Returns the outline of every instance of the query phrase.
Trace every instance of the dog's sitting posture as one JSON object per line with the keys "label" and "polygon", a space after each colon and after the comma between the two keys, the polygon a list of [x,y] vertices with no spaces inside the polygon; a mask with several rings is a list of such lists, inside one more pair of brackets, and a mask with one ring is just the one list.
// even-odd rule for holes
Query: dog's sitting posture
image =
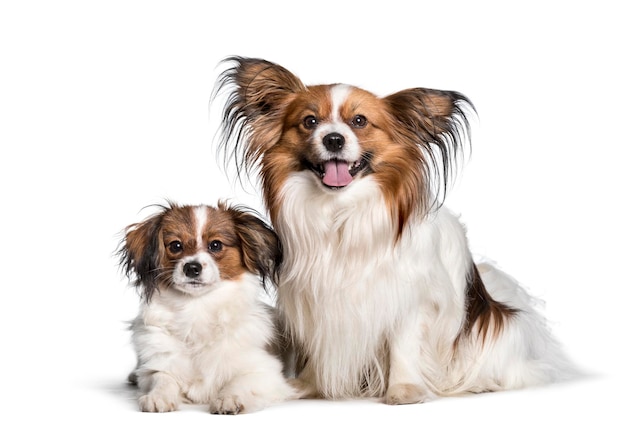
{"label": "dog's sitting posture", "polygon": [[460,93],[420,88],[403,90],[385,97],[346,84],[306,85],[287,69],[266,60],[234,57],[218,80],[216,95],[226,93],[220,148],[237,163],[240,174],[259,169],[264,201],[285,251],[278,286],[278,308],[297,352],[297,376],[308,395],[335,398],[366,396],[383,397],[387,404],[419,403],[437,396],[517,388],[557,380],[570,372],[570,365],[529,296],[514,279],[487,263],[477,264],[469,250],[464,226],[441,202],[442,191],[468,132],[467,110],[473,110],[470,101]]}

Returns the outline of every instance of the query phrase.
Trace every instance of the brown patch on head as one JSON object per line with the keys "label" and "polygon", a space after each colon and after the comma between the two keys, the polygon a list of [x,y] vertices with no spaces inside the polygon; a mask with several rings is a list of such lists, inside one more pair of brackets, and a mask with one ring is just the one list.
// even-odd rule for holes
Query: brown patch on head
{"label": "brown patch on head", "polygon": [[289,103],[285,110],[284,125],[284,133],[293,128],[297,128],[299,135],[299,139],[306,138],[310,132],[303,127],[303,122],[306,116],[312,115],[321,120],[325,120],[329,119],[332,109],[332,104],[330,100],[330,85],[317,85],[315,86],[310,86],[295,93]]}
{"label": "brown patch on head", "polygon": [[[505,325],[506,320],[517,313],[517,309],[508,306],[493,299],[486,289],[475,264],[473,262],[468,277],[468,283],[466,293],[466,318],[462,334],[467,336],[475,332],[477,337],[481,338],[484,343],[488,336],[497,337],[502,331]],[[456,347],[461,336],[459,335],[455,343]]]}
{"label": "brown patch on head", "polygon": [[238,278],[247,270],[243,262],[241,252],[241,242],[237,234],[237,229],[228,213],[221,207],[218,208],[202,206],[196,210],[206,209],[206,219],[201,232],[202,244],[198,251],[207,251],[211,255],[217,266],[222,280],[229,280]]}
{"label": "brown patch on head", "polygon": [[[162,212],[159,236],[162,248],[164,250],[162,266],[169,268],[172,261],[177,261],[183,256],[194,254],[198,248],[196,218],[194,214],[192,206],[185,206],[171,205],[169,209]],[[175,242],[180,243],[180,247],[173,248]],[[180,253],[174,253],[173,249],[180,250]]]}

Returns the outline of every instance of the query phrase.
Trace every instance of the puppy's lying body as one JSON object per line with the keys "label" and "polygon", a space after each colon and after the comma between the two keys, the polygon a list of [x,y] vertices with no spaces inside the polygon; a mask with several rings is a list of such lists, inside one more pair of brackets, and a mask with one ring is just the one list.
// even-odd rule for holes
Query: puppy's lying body
{"label": "puppy's lying body", "polygon": [[142,411],[163,412],[176,410],[182,401],[209,405],[211,413],[230,414],[254,411],[276,402],[292,397],[294,392],[283,377],[281,363],[269,350],[276,336],[271,309],[260,300],[261,279],[272,277],[281,258],[280,247],[274,233],[261,221],[249,213],[220,204],[218,208],[203,206],[170,206],[141,223],[129,226],[120,252],[121,262],[129,276],[133,274],[142,295],[141,310],[131,326],[133,343],[137,353],[138,365],[128,378],[138,385],[140,393],[139,403]]}

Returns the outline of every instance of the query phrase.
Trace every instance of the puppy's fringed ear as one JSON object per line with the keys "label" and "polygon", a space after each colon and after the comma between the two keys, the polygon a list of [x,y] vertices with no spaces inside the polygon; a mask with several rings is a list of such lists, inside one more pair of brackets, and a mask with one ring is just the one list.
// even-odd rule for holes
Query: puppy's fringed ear
{"label": "puppy's fringed ear", "polygon": [[163,216],[159,214],[151,217],[140,223],[129,225],[125,230],[125,236],[118,249],[117,253],[120,258],[119,263],[124,273],[135,287],[140,288],[140,294],[148,303],[153,294],[158,288],[158,282],[161,251],[160,227]]}
{"label": "puppy's fringed ear", "polygon": [[226,103],[223,111],[220,147],[227,152],[225,159],[234,161],[238,171],[248,171],[256,165],[267,149],[273,146],[281,135],[284,112],[293,93],[304,90],[305,86],[296,76],[284,68],[268,61],[261,59],[238,57],[224,59],[223,63],[232,65],[219,76],[213,96],[213,100],[222,92],[227,92]]}
{"label": "puppy's fringed ear", "polygon": [[268,277],[272,283],[277,283],[279,269],[282,262],[283,256],[281,244],[276,234],[273,229],[256,215],[252,214],[249,209],[244,210],[239,207],[232,207],[226,209],[232,216],[241,245],[243,262],[246,269],[255,274],[259,275],[264,286],[266,286]]}

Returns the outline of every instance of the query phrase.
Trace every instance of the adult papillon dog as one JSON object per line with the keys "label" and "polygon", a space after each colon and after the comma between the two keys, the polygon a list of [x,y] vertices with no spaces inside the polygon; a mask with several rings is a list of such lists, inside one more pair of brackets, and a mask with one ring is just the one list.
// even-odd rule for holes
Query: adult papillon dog
{"label": "adult papillon dog", "polygon": [[273,231],[260,219],[248,210],[220,203],[217,207],[169,204],[142,222],[130,225],[119,248],[120,264],[140,292],[142,300],[139,313],[131,325],[132,339],[139,363],[128,379],[139,387],[139,405],[143,412],[165,412],[177,410],[182,402],[208,404],[211,413],[228,414],[255,411],[274,403],[297,396],[281,372],[283,367],[277,353],[270,351],[278,343],[272,309],[260,299],[262,281],[273,277],[282,255],[279,241]]}
{"label": "adult papillon dog", "polygon": [[474,107],[466,97],[456,92],[419,88],[403,90],[382,98],[362,89],[344,84],[308,86],[282,66],[260,59],[232,57],[218,79],[214,96],[226,95],[219,149],[237,165],[239,173],[259,172],[263,198],[283,247],[284,256],[279,275],[276,304],[296,352],[296,383],[304,390],[304,396],[329,398],[380,397],[388,404],[420,403],[438,396],[519,388],[558,380],[572,372],[570,363],[529,296],[515,280],[489,263],[476,264],[468,247],[464,225],[441,202],[457,156],[469,137],[468,116]]}

